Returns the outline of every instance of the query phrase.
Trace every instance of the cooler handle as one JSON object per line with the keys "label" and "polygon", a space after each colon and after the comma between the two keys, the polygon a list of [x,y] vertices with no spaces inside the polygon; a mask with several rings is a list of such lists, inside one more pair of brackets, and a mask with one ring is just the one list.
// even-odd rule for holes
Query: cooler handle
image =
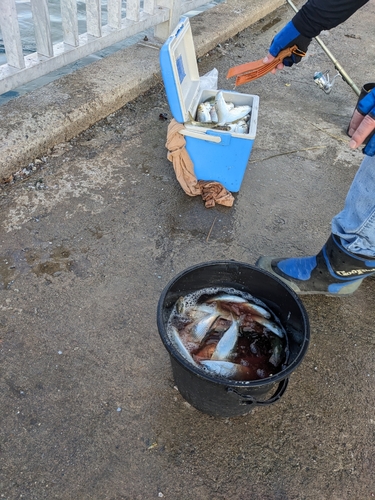
{"label": "cooler handle", "polygon": [[267,400],[263,401],[259,401],[254,397],[249,395],[245,395],[235,389],[231,387],[227,387],[227,392],[233,395],[233,396],[237,396],[241,399],[240,404],[243,405],[266,406],[276,402],[279,398],[280,399],[285,392],[289,382],[289,378],[285,378],[280,382],[276,391],[272,397]]}
{"label": "cooler handle", "polygon": [[203,133],[198,133],[191,130],[183,129],[178,132],[181,134],[190,137],[208,141],[211,142],[220,143],[221,141],[221,137],[219,136],[210,135]]}

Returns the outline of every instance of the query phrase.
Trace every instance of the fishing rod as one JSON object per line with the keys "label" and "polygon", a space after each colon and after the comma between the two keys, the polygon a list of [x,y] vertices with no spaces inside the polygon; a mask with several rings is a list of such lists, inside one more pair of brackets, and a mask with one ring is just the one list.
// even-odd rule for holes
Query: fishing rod
{"label": "fishing rod", "polygon": [[[319,44],[324,51],[331,60],[335,67],[338,72],[335,76],[331,82],[329,79],[329,75],[328,71],[324,72],[316,72],[314,76],[314,80],[317,85],[323,90],[327,93],[330,93],[333,83],[337,76],[341,75],[342,79],[350,86],[358,97],[361,93],[359,89],[352,79],[351,79],[342,66],[337,60],[319,36],[316,36],[315,39]],[[287,2],[293,9],[297,14],[298,10],[291,0],[287,0]]]}

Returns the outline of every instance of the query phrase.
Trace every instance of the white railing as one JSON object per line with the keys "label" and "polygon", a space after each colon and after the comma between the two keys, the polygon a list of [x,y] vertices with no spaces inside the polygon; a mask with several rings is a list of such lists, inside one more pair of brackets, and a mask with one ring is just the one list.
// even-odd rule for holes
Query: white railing
{"label": "white railing", "polygon": [[30,0],[32,20],[35,37],[36,52],[24,55],[15,0],[0,0],[0,28],[6,55],[6,64],[0,65],[0,95],[96,52],[129,38],[150,28],[154,28],[154,35],[164,41],[176,25],[180,16],[207,3],[207,0],[125,0],[106,0],[106,24],[102,24],[102,0],[85,0],[86,8],[86,32],[80,35],[78,29],[77,0],[60,0],[63,42],[53,44],[52,39],[48,0]]}

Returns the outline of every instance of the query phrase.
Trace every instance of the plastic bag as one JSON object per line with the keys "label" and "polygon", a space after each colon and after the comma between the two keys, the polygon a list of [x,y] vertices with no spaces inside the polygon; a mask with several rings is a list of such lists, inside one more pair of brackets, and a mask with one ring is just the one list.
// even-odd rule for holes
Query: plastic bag
{"label": "plastic bag", "polygon": [[215,67],[214,69],[207,73],[201,77],[200,78],[200,89],[203,90],[217,90],[218,82],[218,71]]}

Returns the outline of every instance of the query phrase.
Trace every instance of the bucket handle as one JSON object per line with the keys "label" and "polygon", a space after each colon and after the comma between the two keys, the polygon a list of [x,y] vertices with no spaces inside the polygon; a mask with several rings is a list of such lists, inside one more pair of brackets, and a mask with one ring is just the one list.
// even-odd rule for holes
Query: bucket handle
{"label": "bucket handle", "polygon": [[240,400],[239,405],[243,405],[266,406],[276,402],[280,399],[285,392],[289,382],[289,378],[285,378],[280,382],[276,391],[272,397],[267,400],[263,401],[259,401],[251,395],[245,395],[240,392],[234,388],[228,386],[226,391],[234,396],[239,396]]}

